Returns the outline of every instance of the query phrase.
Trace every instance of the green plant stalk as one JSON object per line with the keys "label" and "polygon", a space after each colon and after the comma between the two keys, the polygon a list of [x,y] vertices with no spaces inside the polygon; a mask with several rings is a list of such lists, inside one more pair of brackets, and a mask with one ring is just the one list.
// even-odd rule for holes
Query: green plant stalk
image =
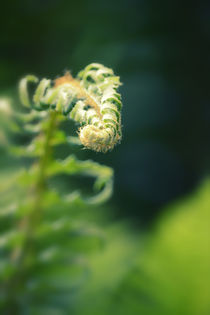
{"label": "green plant stalk", "polygon": [[53,138],[54,132],[59,122],[58,113],[54,111],[50,111],[46,123],[47,123],[47,127],[42,136],[44,137],[43,155],[40,158],[36,166],[38,171],[37,178],[30,192],[33,198],[32,207],[29,214],[22,219],[20,223],[19,228],[23,233],[24,240],[20,247],[14,249],[11,255],[11,259],[13,264],[15,265],[15,269],[12,276],[6,284],[6,297],[4,313],[6,315],[10,315],[19,314],[18,305],[16,301],[17,296],[20,291],[24,288],[24,284],[27,278],[27,270],[30,265],[31,257],[35,251],[33,239],[34,241],[34,233],[38,224],[41,220],[43,196],[47,189],[46,174],[46,169],[52,157],[52,150],[51,141]]}

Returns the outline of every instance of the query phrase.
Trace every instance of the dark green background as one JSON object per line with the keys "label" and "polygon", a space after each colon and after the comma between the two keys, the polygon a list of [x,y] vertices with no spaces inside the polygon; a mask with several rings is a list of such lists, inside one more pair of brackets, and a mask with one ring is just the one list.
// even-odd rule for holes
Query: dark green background
{"label": "dark green background", "polygon": [[108,0],[104,1],[36,0],[8,1],[1,5],[0,27],[1,31],[0,46],[0,90],[4,95],[16,86],[19,79],[24,75],[30,73],[36,74],[41,78],[46,76],[52,79],[69,69],[75,74],[90,62],[98,62],[114,69],[115,73],[120,76],[123,83],[121,90],[124,108],[122,113],[123,129],[123,142],[107,155],[81,151],[79,156],[96,160],[112,166],[115,170],[115,193],[112,201],[116,206],[118,214],[135,217],[141,222],[155,217],[161,207],[168,202],[184,195],[193,189],[208,171],[210,158],[210,110],[209,101],[210,87],[209,72],[210,21],[209,17],[210,7],[206,1],[163,1]]}

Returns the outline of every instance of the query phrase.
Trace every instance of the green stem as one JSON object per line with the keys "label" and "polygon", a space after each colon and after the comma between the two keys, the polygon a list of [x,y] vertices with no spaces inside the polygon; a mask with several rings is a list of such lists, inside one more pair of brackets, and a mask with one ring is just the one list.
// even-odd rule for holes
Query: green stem
{"label": "green stem", "polygon": [[4,312],[5,315],[10,315],[21,314],[17,301],[17,297],[21,292],[25,282],[27,279],[27,275],[26,275],[28,267],[30,267],[30,259],[33,254],[34,250],[34,233],[39,222],[41,218],[42,210],[42,206],[43,196],[47,189],[46,174],[46,169],[52,157],[52,150],[51,141],[58,122],[57,118],[58,114],[53,110],[49,115],[47,123],[47,127],[43,135],[44,137],[44,142],[43,153],[37,165],[38,173],[36,182],[33,185],[32,191],[33,197],[33,203],[32,208],[29,214],[23,218],[21,222],[19,227],[24,235],[24,240],[23,244],[19,247],[15,249],[11,256],[12,261],[15,265],[15,270],[12,276],[5,285],[6,289],[6,298]]}

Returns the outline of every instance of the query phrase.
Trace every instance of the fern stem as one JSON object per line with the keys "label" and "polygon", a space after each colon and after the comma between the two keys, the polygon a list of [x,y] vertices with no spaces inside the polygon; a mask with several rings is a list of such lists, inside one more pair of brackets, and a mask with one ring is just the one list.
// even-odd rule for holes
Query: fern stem
{"label": "fern stem", "polygon": [[24,242],[20,246],[15,248],[11,256],[12,263],[16,266],[13,274],[6,284],[6,295],[4,314],[9,315],[21,314],[17,300],[18,296],[24,288],[25,283],[27,279],[27,271],[30,267],[31,256],[35,255],[34,237],[34,233],[40,221],[42,212],[42,207],[43,197],[47,189],[46,175],[46,171],[48,164],[52,158],[52,149],[51,142],[58,123],[58,113],[54,111],[51,111],[48,117],[46,122],[47,128],[42,133],[44,140],[43,153],[38,162],[36,166],[38,171],[35,183],[33,185],[31,192],[33,200],[32,207],[29,214],[23,217],[19,225],[19,230],[23,233],[24,237]]}

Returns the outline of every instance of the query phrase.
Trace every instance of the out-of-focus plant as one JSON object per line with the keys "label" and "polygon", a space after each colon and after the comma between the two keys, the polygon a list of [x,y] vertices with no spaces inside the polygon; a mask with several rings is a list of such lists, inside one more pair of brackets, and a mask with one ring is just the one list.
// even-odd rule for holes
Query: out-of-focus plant
{"label": "out-of-focus plant", "polygon": [[[127,248],[125,239],[129,240],[124,231],[124,237],[123,241],[124,247],[124,256],[122,259],[120,242],[110,256],[110,252],[114,243],[110,244],[110,248],[106,249],[102,255],[95,254],[91,264],[95,272],[88,284],[83,287],[80,302],[77,303],[78,315],[102,314],[133,315],[141,314],[148,315],[205,315],[210,314],[210,233],[209,225],[210,219],[210,182],[208,178],[198,190],[184,200],[179,201],[166,208],[163,216],[152,230],[143,246],[136,247],[136,253],[130,261],[126,257]],[[111,257],[112,271],[106,267],[110,264]],[[124,264],[119,264],[121,259]],[[116,264],[122,268],[115,267]],[[106,279],[109,274],[109,281]],[[120,257],[118,261],[116,256]]]}
{"label": "out-of-focus plant", "polygon": [[[21,100],[25,107],[25,112],[13,113],[15,123],[11,125],[12,129],[30,136],[30,143],[25,146],[8,146],[10,152],[14,155],[24,157],[28,166],[15,173],[5,180],[0,189],[1,198],[0,225],[1,230],[0,249],[1,260],[0,265],[0,308],[2,314],[62,314],[70,307],[74,291],[88,272],[85,263],[83,254],[87,253],[101,244],[102,237],[96,228],[77,217],[81,208],[86,208],[101,204],[110,198],[113,188],[113,171],[110,167],[104,166],[90,160],[80,161],[72,154],[61,160],[55,159],[53,153],[53,147],[61,145],[83,145],[87,148],[103,152],[111,150],[121,137],[121,120],[120,116],[121,102],[117,89],[120,84],[119,78],[114,75],[113,71],[99,64],[91,64],[81,71],[75,79],[68,73],[53,82],[47,79],[41,80],[35,91],[31,103],[27,86],[29,82],[37,83],[38,79],[34,76],[30,75],[21,80],[19,87]],[[95,178],[94,188],[95,192],[94,196],[84,198],[79,190],[66,194],[50,187],[49,182],[55,177],[62,174],[87,176]],[[79,126],[79,137],[73,137],[61,127],[69,118],[74,120]],[[30,164],[27,159],[32,160]]]}

